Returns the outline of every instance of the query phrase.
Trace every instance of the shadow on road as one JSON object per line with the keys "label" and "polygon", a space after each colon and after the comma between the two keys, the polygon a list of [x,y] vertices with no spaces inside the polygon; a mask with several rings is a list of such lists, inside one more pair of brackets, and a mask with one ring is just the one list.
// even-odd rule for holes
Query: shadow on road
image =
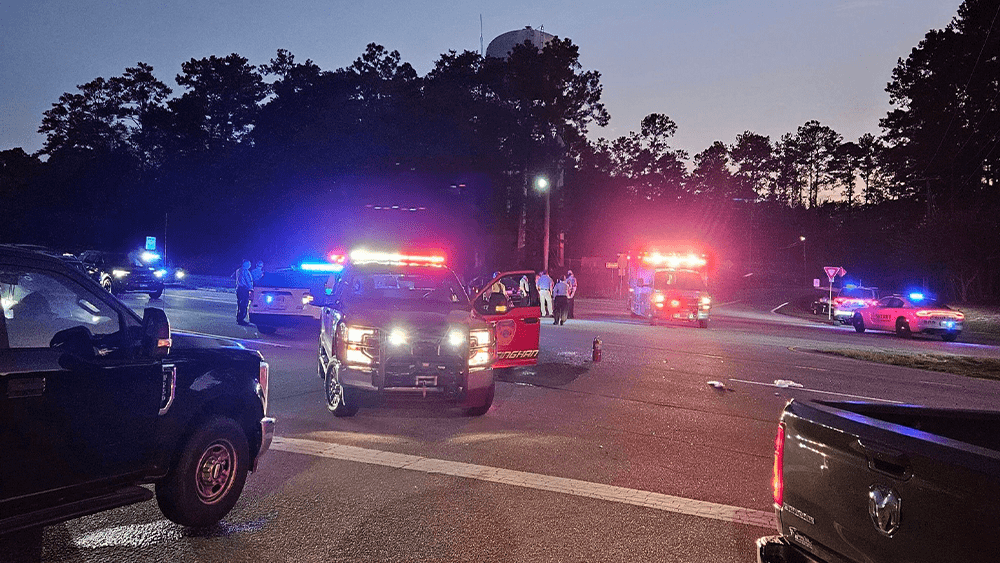
{"label": "shadow on road", "polygon": [[538,386],[559,387],[569,384],[588,371],[589,367],[583,365],[564,363],[542,363],[530,367],[495,370],[495,380],[510,383],[520,383]]}

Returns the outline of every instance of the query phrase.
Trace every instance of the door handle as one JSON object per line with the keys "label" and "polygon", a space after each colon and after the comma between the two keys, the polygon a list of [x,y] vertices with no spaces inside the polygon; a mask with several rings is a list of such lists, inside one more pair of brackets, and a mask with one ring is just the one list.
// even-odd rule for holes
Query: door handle
{"label": "door handle", "polygon": [[535,324],[539,323],[540,319],[538,318],[523,318],[522,321],[526,324]]}
{"label": "door handle", "polygon": [[8,380],[7,391],[7,397],[11,399],[43,396],[46,385],[46,379],[43,377],[35,377],[33,378],[13,378]]}

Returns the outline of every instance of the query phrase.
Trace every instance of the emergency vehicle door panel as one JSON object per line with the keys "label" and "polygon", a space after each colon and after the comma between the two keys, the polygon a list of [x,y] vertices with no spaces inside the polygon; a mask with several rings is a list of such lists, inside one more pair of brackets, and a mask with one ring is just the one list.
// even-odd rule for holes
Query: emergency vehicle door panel
{"label": "emergency vehicle door panel", "polygon": [[[493,367],[498,368],[533,365],[537,363],[540,335],[540,310],[539,305],[532,296],[533,292],[523,295],[519,288],[521,276],[527,276],[530,284],[534,284],[534,271],[515,271],[503,273],[491,280],[475,297],[473,301],[476,312],[494,326],[497,343],[497,359]],[[503,296],[498,295],[502,290]]]}

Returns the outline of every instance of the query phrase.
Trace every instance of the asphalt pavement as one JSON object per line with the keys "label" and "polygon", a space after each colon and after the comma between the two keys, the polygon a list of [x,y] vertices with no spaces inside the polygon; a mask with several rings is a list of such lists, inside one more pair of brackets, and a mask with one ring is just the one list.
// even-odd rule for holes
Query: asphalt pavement
{"label": "asphalt pavement", "polygon": [[[773,442],[779,414],[787,399],[864,400],[994,409],[1000,383],[822,355],[817,350],[848,347],[1000,357],[997,346],[925,339],[902,340],[777,314],[770,300],[717,304],[708,330],[684,325],[651,326],[626,314],[616,301],[578,300],[576,318],[559,327],[543,322],[538,366],[500,374],[495,405],[484,417],[470,418],[444,404],[422,399],[389,402],[362,409],[355,418],[338,419],[326,410],[316,368],[316,328],[281,330],[268,337],[236,324],[234,296],[212,291],[168,289],[160,300],[128,295],[124,301],[137,310],[153,305],[166,309],[174,331],[235,340],[260,351],[271,365],[270,414],[278,418],[277,439],[258,472],[250,476],[243,498],[222,524],[207,530],[186,530],[163,519],[153,502],[122,508],[45,529],[41,557],[47,561],[737,561],[754,562],[753,539],[774,532],[770,488]],[[603,361],[591,361],[593,338],[603,339]]]}

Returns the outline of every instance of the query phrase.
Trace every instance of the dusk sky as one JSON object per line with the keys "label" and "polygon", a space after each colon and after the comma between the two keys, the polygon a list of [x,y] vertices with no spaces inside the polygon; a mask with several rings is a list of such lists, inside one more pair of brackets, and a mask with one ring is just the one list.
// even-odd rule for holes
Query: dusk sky
{"label": "dusk sky", "polygon": [[609,127],[593,129],[591,136],[613,138],[637,129],[643,116],[654,112],[665,113],[679,125],[672,145],[696,154],[718,139],[730,145],[738,134],[748,129],[775,139],[814,118],[853,141],[866,132],[879,133],[878,120],[890,109],[884,88],[899,57],[904,59],[930,29],[947,26],[962,0],[668,0],[607,2],[593,0],[426,1],[396,2],[290,0],[274,2],[222,0],[204,1],[17,0],[4,2],[0,20],[0,151],[21,146],[29,153],[40,149],[44,138],[37,132],[43,114],[59,96],[99,76],[108,78],[141,61],[153,65],[155,75],[180,95],[174,78],[184,60],[237,53],[256,65],[267,63],[278,49],[288,49],[300,62],[311,59],[326,71],[348,66],[372,41],[396,51],[423,76],[443,52],[480,49],[480,15],[485,46],[497,35],[529,25],[572,40],[580,49],[582,67],[602,73],[603,99],[612,117]]}

